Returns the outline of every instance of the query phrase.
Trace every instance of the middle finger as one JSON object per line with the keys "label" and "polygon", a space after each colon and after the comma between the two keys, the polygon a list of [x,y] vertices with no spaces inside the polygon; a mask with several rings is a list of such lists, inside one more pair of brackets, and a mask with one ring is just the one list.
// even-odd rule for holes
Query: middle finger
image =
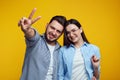
{"label": "middle finger", "polygon": [[33,16],[36,10],[36,8],[34,8],[30,14],[28,18],[28,19],[32,19]]}

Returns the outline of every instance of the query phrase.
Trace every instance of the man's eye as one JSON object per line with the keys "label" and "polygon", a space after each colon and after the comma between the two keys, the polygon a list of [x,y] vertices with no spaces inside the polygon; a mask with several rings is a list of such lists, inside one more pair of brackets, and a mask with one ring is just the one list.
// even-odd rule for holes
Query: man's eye
{"label": "man's eye", "polygon": [[70,32],[75,32],[77,30],[73,30]]}

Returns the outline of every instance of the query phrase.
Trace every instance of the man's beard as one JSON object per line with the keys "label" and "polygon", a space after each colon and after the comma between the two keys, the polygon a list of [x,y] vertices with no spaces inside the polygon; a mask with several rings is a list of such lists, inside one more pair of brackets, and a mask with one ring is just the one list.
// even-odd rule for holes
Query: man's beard
{"label": "man's beard", "polygon": [[50,41],[47,37],[47,33],[45,31],[45,40],[49,43],[53,43],[57,41],[56,39],[51,41],[51,39]]}

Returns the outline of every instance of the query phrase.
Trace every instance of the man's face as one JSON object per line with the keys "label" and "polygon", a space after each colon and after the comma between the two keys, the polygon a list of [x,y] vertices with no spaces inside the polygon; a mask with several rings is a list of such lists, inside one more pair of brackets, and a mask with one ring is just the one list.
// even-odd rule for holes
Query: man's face
{"label": "man's face", "polygon": [[57,40],[61,35],[63,31],[63,26],[55,20],[54,20],[49,24],[47,25],[46,32],[46,37],[49,42],[53,42]]}

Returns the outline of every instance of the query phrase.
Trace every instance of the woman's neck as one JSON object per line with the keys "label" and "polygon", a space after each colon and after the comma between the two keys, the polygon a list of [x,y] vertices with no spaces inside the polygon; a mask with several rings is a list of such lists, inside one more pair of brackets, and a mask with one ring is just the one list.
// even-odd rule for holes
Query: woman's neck
{"label": "woman's neck", "polygon": [[77,48],[81,47],[84,43],[83,39],[80,40],[73,45]]}

